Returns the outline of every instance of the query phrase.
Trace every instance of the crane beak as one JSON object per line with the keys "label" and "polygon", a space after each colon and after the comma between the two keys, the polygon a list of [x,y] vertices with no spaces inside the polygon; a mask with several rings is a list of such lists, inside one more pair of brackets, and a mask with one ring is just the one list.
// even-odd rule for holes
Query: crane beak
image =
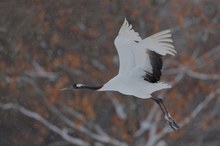
{"label": "crane beak", "polygon": [[73,87],[71,86],[67,87],[65,87],[60,89],[60,91],[62,91],[73,90]]}

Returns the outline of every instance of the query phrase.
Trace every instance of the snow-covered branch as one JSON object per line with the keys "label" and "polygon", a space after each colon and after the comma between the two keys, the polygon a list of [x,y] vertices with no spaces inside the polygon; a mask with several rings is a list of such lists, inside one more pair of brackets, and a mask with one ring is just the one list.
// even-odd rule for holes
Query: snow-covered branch
{"label": "snow-covered branch", "polygon": [[180,64],[178,68],[174,69],[170,69],[165,72],[167,74],[178,74],[182,76],[182,75],[186,75],[195,79],[204,80],[220,80],[220,75],[218,74],[208,74],[194,71],[188,67],[184,66],[185,65]]}
{"label": "snow-covered branch", "polygon": [[33,61],[32,65],[34,66],[35,70],[33,71],[26,71],[25,73],[29,76],[33,78],[46,78],[50,80],[50,81],[54,81],[57,80],[58,76],[58,74],[53,72],[48,72],[43,69],[40,65],[41,64],[39,64],[35,61]]}
{"label": "snow-covered branch", "polygon": [[[182,120],[182,122],[179,122],[179,126],[182,128],[183,127],[189,123],[195,118],[196,118],[199,113],[204,109],[205,109],[210,102],[218,95],[220,94],[220,88],[213,92],[211,93],[204,98],[204,100],[193,109],[191,114]],[[160,139],[168,134],[173,131],[168,125],[164,127],[159,133],[153,132],[152,127],[154,127],[157,123],[154,121],[152,121],[148,127],[149,127],[148,129],[152,131],[148,139],[149,139],[146,145],[147,146],[153,146],[157,144],[155,143],[158,143]],[[145,130],[143,127],[138,131],[146,132],[146,128]],[[147,119],[146,121],[143,122],[147,122]]]}
{"label": "snow-covered branch", "polygon": [[68,126],[73,129],[85,134],[91,138],[95,140],[106,144],[110,144],[118,146],[118,145],[123,146],[127,146],[127,144],[123,142],[117,140],[111,137],[101,129],[101,127],[95,124],[94,125],[94,126],[98,133],[96,133],[83,126],[79,126],[73,122],[61,112],[54,106],[50,106],[50,110],[55,114]]}
{"label": "snow-covered branch", "polygon": [[185,71],[187,75],[193,78],[203,80],[220,80],[220,75],[218,74],[206,74],[193,71],[189,69],[186,69]]}
{"label": "snow-covered branch", "polygon": [[[92,139],[99,142],[107,144],[109,144],[117,146],[127,146],[127,144],[111,137],[107,134],[105,133],[104,135],[104,130],[102,130],[100,129],[102,128],[95,124],[92,126],[96,128],[97,133],[95,132],[94,132],[88,128],[84,127],[85,126],[80,126],[76,124],[69,118],[62,113],[56,106],[52,105],[48,105],[48,109],[54,114],[58,116],[66,125],[67,126],[74,130],[78,131],[86,135]],[[25,78],[21,78],[21,80],[30,83],[34,88],[36,93],[37,92],[45,101],[45,102],[47,101],[47,97],[43,91],[35,84],[35,82],[28,78],[24,77]],[[84,117],[79,113],[77,114],[73,112],[71,113],[76,117],[80,117],[78,116]],[[63,135],[67,137],[68,139],[67,135]],[[97,128],[98,127],[100,128]]]}
{"label": "snow-covered branch", "polygon": [[140,136],[145,132],[149,130],[150,130],[151,126],[153,122],[153,117],[154,119],[155,113],[156,113],[158,109],[158,105],[154,104],[149,113],[148,114],[147,118],[140,123],[141,127],[140,125],[140,129],[139,129],[134,133],[134,137],[138,137]]}
{"label": "snow-covered branch", "polygon": [[214,92],[213,92],[206,96],[204,100],[198,105],[196,107],[192,112],[190,116],[185,118],[180,124],[179,122],[180,127],[182,127],[189,123],[193,119],[207,106],[210,102],[211,101],[216,97],[216,95],[220,94],[220,88],[218,89]]}
{"label": "snow-covered branch", "polygon": [[127,117],[126,113],[124,111],[124,106],[114,97],[112,93],[109,92],[105,94],[107,94],[107,95],[111,100],[115,108],[115,110],[118,116],[123,120],[125,120]]}
{"label": "snow-covered branch", "polygon": [[14,110],[19,112],[26,116],[39,122],[54,132],[59,135],[65,140],[70,143],[73,144],[81,146],[90,146],[90,144],[78,138],[72,136],[68,134],[68,130],[64,128],[65,129],[62,129],[53,124],[47,120],[37,113],[29,110],[18,104],[12,103],[0,103],[0,108],[4,110]]}

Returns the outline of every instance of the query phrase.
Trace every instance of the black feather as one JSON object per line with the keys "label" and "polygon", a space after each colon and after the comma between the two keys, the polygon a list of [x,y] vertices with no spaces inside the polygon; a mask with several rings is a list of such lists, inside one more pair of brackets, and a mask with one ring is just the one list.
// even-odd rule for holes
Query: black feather
{"label": "black feather", "polygon": [[161,55],[156,53],[156,52],[148,50],[147,52],[149,56],[150,62],[152,66],[152,73],[146,71],[146,73],[144,77],[145,80],[151,82],[151,83],[155,83],[159,81],[160,80],[162,65],[162,57]]}

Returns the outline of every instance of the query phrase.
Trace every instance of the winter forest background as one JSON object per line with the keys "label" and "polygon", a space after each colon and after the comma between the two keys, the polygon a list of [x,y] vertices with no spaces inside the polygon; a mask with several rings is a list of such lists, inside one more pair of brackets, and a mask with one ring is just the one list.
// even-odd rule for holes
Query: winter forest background
{"label": "winter forest background", "polygon": [[[84,0],[80,1],[72,0],[47,1],[39,0],[0,0],[0,146],[7,146],[114,146],[215,146],[220,145],[220,112],[219,107],[220,101],[220,0],[121,0]],[[140,33],[142,38],[168,28],[172,29],[174,44],[178,53],[175,57],[166,56],[164,61],[162,80],[172,83],[173,88],[155,93],[158,97],[163,97],[164,101],[172,115],[182,128],[174,133],[167,124],[159,108],[153,101],[140,99],[130,96],[125,96],[118,93],[110,92],[74,91],[60,92],[60,88],[64,87],[76,82],[101,85],[118,73],[118,58],[113,42],[125,17],[130,21],[136,31]]]}

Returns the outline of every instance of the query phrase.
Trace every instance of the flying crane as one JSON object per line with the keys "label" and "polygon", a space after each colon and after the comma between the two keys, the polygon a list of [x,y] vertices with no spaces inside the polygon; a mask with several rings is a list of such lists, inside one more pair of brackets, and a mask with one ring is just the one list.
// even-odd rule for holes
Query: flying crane
{"label": "flying crane", "polygon": [[171,128],[176,131],[179,127],[168,111],[161,98],[151,96],[151,94],[156,91],[172,87],[168,84],[160,81],[161,72],[162,66],[162,57],[168,54],[175,56],[176,52],[172,43],[173,42],[171,32],[170,30],[165,30],[150,36],[144,39],[141,38],[138,33],[134,31],[131,24],[125,19],[123,24],[120,29],[118,35],[115,39],[114,43],[116,47],[119,57],[119,69],[118,74],[103,85],[99,86],[91,86],[83,84],[74,84],[69,88],[64,88],[60,90],[75,89],[87,89],[99,91],[117,91],[123,94],[127,95],[131,95],[140,98],[145,99],[150,98],[158,104]]}

